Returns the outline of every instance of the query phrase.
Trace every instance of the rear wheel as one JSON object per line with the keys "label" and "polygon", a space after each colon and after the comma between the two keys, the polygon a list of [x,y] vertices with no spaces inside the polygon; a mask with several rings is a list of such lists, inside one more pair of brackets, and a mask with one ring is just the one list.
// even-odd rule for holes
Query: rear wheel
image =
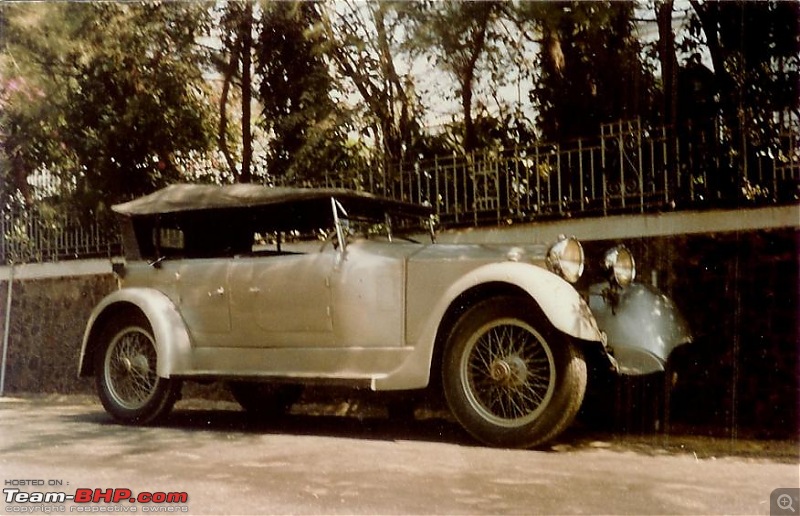
{"label": "rear wheel", "polygon": [[230,390],[235,400],[249,413],[260,416],[267,416],[278,415],[286,413],[302,394],[302,387],[298,385],[290,385],[245,381],[235,381],[228,384]]}
{"label": "rear wheel", "polygon": [[104,408],[117,420],[125,423],[146,424],[164,417],[170,411],[180,395],[181,385],[179,380],[159,377],[157,373],[158,356],[151,327],[144,315],[136,313],[124,313],[108,322],[101,332],[100,341],[95,353],[94,362],[95,377],[97,390]]}
{"label": "rear wheel", "polygon": [[446,344],[442,372],[444,393],[452,412],[465,429],[480,441],[493,446],[516,447],[529,447],[541,444],[555,437],[571,423],[580,407],[586,387],[587,370],[581,351],[565,336],[556,331],[540,314],[538,309],[525,299],[510,297],[497,297],[479,303],[464,313],[455,325]]}

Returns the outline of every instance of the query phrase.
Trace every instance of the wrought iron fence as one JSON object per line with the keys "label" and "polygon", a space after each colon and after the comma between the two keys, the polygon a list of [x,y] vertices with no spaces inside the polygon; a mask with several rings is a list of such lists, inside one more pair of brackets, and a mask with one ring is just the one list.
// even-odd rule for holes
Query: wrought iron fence
{"label": "wrought iron fence", "polygon": [[55,213],[37,209],[21,210],[17,209],[0,212],[0,264],[9,264],[43,262],[96,257],[109,257],[122,254],[122,247],[119,232],[114,224],[97,220],[87,222],[69,214]]}
{"label": "wrought iron fence", "polygon": [[639,213],[686,208],[746,206],[771,203],[797,202],[800,197],[800,142],[797,127],[782,134],[779,145],[767,150],[751,149],[746,158],[737,163],[722,165],[718,156],[708,156],[704,149],[683,145],[664,128],[645,129],[638,120],[603,125],[600,137],[593,141],[580,139],[569,146],[545,144],[451,156],[387,165],[385,174],[365,173],[346,180],[326,177],[315,185],[335,186],[362,189],[396,199],[433,205],[443,223],[459,225],[501,224],[555,217],[607,215],[617,213]]}
{"label": "wrought iron fence", "polygon": [[[670,135],[667,128],[646,128],[637,120],[603,125],[598,139],[578,140],[569,144],[544,144],[438,157],[428,160],[387,164],[381,169],[357,171],[348,179],[326,176],[314,181],[294,182],[271,179],[265,183],[299,186],[335,186],[361,190],[409,202],[431,204],[444,225],[494,225],[562,217],[599,216],[620,213],[641,213],[688,208],[747,206],[772,203],[796,203],[800,198],[800,132],[796,123],[782,132],[777,142],[766,148],[748,147],[736,162],[722,160],[723,152],[709,152],[708,147]],[[110,256],[121,252],[120,238],[114,226],[99,220],[86,222],[67,215],[18,210],[0,213],[0,263],[46,261],[95,256]]]}

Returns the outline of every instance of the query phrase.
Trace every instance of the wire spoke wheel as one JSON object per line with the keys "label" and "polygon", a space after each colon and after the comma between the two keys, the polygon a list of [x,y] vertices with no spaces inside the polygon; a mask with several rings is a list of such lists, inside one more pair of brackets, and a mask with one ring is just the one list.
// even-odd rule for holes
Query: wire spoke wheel
{"label": "wire spoke wheel", "polygon": [[587,370],[581,350],[565,335],[555,330],[530,298],[499,296],[479,302],[464,312],[451,329],[443,350],[442,369],[442,384],[449,407],[460,424],[477,439],[489,445],[509,447],[529,447],[541,444],[555,437],[572,422],[581,404],[586,387]]}
{"label": "wire spoke wheel", "polygon": [[98,393],[104,408],[117,420],[125,423],[146,424],[161,418],[167,414],[180,396],[181,388],[181,379],[160,377],[157,372],[159,358],[156,343],[150,323],[142,314],[123,312],[107,321],[95,340],[94,371]]}
{"label": "wire spoke wheel", "polygon": [[157,359],[155,347],[151,336],[138,327],[129,327],[120,332],[112,341],[105,356],[104,371],[109,393],[120,406],[130,410],[140,409],[147,404],[156,392],[158,378],[155,368]]}
{"label": "wire spoke wheel", "polygon": [[468,342],[460,364],[462,381],[467,398],[477,413],[487,420],[499,426],[512,427],[522,426],[536,419],[552,396],[555,385],[555,365],[552,353],[539,333],[529,325],[515,319],[502,319],[488,324],[475,333]]}

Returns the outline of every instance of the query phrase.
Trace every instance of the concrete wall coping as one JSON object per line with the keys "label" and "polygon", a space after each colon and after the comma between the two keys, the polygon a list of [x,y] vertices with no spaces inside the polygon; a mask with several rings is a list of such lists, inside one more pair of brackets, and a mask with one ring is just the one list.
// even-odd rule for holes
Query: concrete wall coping
{"label": "concrete wall coping", "polygon": [[[72,260],[60,262],[22,264],[13,266],[13,277],[15,280],[66,277],[105,274],[109,274],[112,272],[111,261],[107,259],[91,259],[89,260]],[[12,266],[2,266],[0,269],[0,281],[4,281],[8,280],[11,274]]]}
{"label": "concrete wall coping", "polygon": [[682,211],[652,214],[636,214],[605,217],[574,219],[562,219],[542,222],[518,223],[503,227],[454,229],[441,232],[437,237],[441,243],[476,243],[481,244],[504,243],[539,242],[555,241],[560,235],[574,236],[583,241],[632,239],[706,233],[717,233],[765,230],[787,228],[800,228],[800,205],[734,210],[694,211]]}

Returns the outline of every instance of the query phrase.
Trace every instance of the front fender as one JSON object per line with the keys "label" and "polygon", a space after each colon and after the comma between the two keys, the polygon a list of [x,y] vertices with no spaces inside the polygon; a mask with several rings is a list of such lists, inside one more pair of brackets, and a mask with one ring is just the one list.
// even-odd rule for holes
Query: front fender
{"label": "front fender", "polygon": [[431,312],[426,325],[427,332],[432,341],[440,324],[448,310],[460,296],[476,287],[494,283],[501,283],[517,287],[534,300],[553,327],[565,334],[580,340],[598,342],[605,345],[605,339],[588,305],[572,285],[560,277],[538,266],[520,262],[499,262],[481,266],[464,275],[452,284],[439,299]]}
{"label": "front fender", "polygon": [[563,333],[582,340],[603,342],[604,338],[587,304],[571,284],[547,270],[530,264],[518,262],[502,262],[485,265],[472,271],[454,284],[448,291],[448,305],[460,295],[474,286],[495,282],[501,282],[516,286],[522,289],[535,301],[552,325]]}
{"label": "front fender", "polygon": [[86,376],[92,373],[92,356],[97,340],[98,333],[108,317],[114,317],[113,312],[118,309],[138,309],[146,316],[152,328],[158,354],[157,373],[160,377],[168,378],[172,375],[184,374],[191,371],[191,338],[183,320],[174,304],[165,294],[151,288],[126,288],[114,292],[105,297],[93,310],[87,324],[82,343],[79,361],[78,376]]}
{"label": "front fender", "polygon": [[619,366],[620,373],[627,375],[641,375],[664,371],[665,365],[672,351],[679,346],[692,341],[692,336],[688,325],[680,312],[671,299],[653,287],[643,284],[633,284],[613,294],[609,294],[609,283],[599,283],[591,286],[589,304],[599,326],[608,336],[608,344]]}
{"label": "front fender", "polygon": [[546,317],[555,328],[566,334],[579,339],[605,344],[605,337],[600,331],[585,301],[569,283],[546,270],[533,265],[519,262],[503,262],[484,265],[469,272],[450,285],[434,303],[426,306],[424,319],[409,325],[408,343],[414,350],[398,369],[385,377],[374,379],[372,385],[373,390],[421,388],[428,384],[435,343],[446,313],[461,295],[476,287],[492,283],[503,283],[515,286],[527,293],[539,306]]}

